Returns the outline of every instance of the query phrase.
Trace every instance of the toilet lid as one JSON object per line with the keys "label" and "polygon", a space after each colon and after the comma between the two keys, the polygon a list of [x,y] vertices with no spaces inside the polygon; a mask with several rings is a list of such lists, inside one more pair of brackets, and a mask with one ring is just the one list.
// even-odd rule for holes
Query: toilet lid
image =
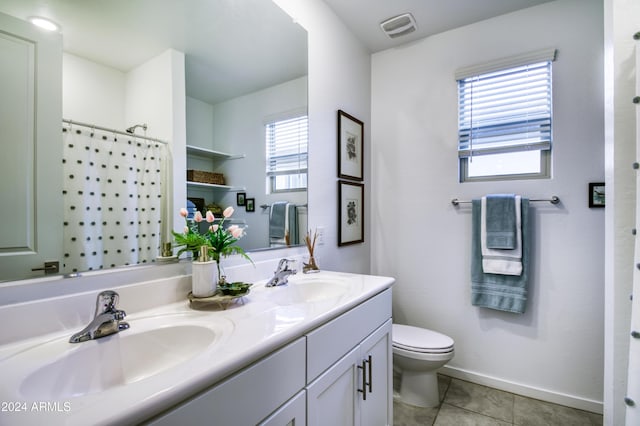
{"label": "toilet lid", "polygon": [[405,350],[424,353],[440,353],[449,352],[453,350],[454,341],[449,336],[430,330],[422,328],[405,325],[393,324],[392,332],[393,334],[393,346]]}

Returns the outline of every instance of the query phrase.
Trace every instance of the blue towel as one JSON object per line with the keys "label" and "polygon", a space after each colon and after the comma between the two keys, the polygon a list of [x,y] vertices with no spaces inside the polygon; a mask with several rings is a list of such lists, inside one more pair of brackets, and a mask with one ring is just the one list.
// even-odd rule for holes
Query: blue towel
{"label": "blue towel", "polygon": [[516,242],[514,249],[493,249],[487,247],[486,236],[486,205],[487,197],[481,198],[481,232],[480,236],[481,240],[482,266],[484,273],[508,275],[520,275],[522,272],[522,251],[521,200],[521,196],[515,196]]}
{"label": "blue towel", "polygon": [[270,215],[269,220],[269,238],[284,239],[285,235],[285,219],[287,202],[274,202],[271,207]]}
{"label": "blue towel", "polygon": [[300,244],[299,238],[298,227],[298,220],[297,205],[290,203],[287,204],[288,214],[288,226],[289,240],[288,238],[289,245],[296,245]]}
{"label": "blue towel", "polygon": [[521,207],[522,269],[521,275],[511,275],[485,274],[482,269],[482,258],[480,234],[481,230],[481,199],[472,200],[472,239],[471,270],[472,292],[471,290],[472,305],[516,313],[524,313],[526,308],[528,275],[529,271],[529,242],[531,234],[529,220],[529,199],[521,198]]}
{"label": "blue towel", "polygon": [[515,206],[515,195],[511,194],[486,195],[486,247],[492,249],[514,249],[516,246],[516,229]]}

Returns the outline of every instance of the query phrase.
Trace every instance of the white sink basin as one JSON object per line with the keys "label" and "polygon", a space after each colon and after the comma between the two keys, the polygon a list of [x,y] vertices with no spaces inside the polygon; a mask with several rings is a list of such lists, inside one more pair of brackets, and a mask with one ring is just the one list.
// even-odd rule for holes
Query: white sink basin
{"label": "white sink basin", "polygon": [[218,343],[234,327],[229,323],[212,324],[196,321],[177,314],[129,321],[131,328],[110,336],[75,344],[68,343],[68,336],[36,346],[17,354],[6,361],[6,367],[18,387],[20,396],[34,400],[56,400],[89,395],[150,378],[196,356],[204,350]]}
{"label": "white sink basin", "polygon": [[297,275],[289,277],[288,284],[267,289],[267,297],[271,300],[280,305],[288,305],[302,303],[315,303],[324,302],[329,300],[336,301],[352,291],[348,281],[341,277],[328,277],[319,275]]}

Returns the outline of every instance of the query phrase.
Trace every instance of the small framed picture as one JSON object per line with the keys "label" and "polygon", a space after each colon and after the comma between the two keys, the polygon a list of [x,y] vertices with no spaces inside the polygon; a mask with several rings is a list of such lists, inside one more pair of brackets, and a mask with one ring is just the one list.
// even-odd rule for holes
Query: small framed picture
{"label": "small framed picture", "polygon": [[364,242],[364,184],[345,181],[338,181],[339,205],[339,222],[338,226],[339,230],[338,241],[338,245],[342,246]]}
{"label": "small framed picture", "polygon": [[247,212],[255,212],[255,198],[245,198],[245,207]]}
{"label": "small framed picture", "polygon": [[246,194],[245,192],[238,192],[237,195],[237,206],[245,206]]}
{"label": "small framed picture", "polygon": [[597,182],[595,183],[589,183],[589,208],[600,208],[605,207],[605,182]]}
{"label": "small framed picture", "polygon": [[352,180],[363,181],[363,136],[364,138],[363,122],[341,110],[338,110],[338,177]]}

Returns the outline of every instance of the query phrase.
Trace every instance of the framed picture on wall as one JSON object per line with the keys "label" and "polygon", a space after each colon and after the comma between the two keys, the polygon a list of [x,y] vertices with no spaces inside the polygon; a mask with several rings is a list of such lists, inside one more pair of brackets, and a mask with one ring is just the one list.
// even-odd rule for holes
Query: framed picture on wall
{"label": "framed picture on wall", "polygon": [[364,184],[345,181],[338,181],[339,207],[338,230],[339,230],[338,241],[338,246],[360,243],[364,242]]}
{"label": "framed picture on wall", "polygon": [[338,177],[352,180],[363,181],[363,131],[363,122],[341,110],[338,110]]}
{"label": "framed picture on wall", "polygon": [[237,206],[245,206],[246,194],[245,192],[238,192],[237,195]]}
{"label": "framed picture on wall", "polygon": [[245,207],[247,212],[254,212],[255,210],[255,198],[246,198],[245,201]]}
{"label": "framed picture on wall", "polygon": [[595,183],[589,183],[589,208],[600,208],[605,207],[605,182],[597,182]]}

